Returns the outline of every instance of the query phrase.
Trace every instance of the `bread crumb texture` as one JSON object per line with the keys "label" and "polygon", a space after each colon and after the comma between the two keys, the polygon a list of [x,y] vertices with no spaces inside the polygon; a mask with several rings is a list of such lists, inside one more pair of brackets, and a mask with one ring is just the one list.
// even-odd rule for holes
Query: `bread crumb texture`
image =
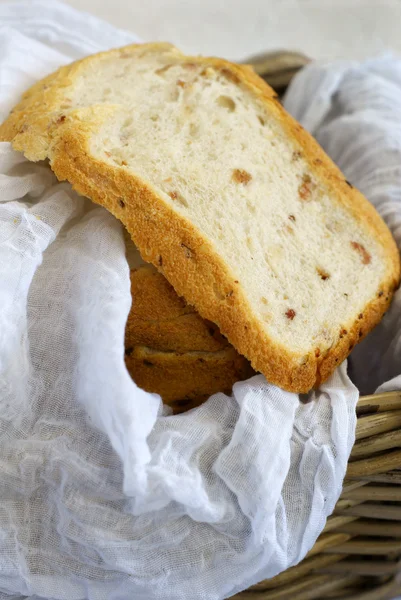
{"label": "bread crumb texture", "polygon": [[305,392],[327,378],[352,349],[381,319],[399,282],[400,268],[398,251],[387,227],[367,200],[351,186],[310,135],[284,111],[272,90],[249,68],[213,58],[186,57],[170,44],[143,44],[98,54],[62,68],[31,88],[0,129],[0,136],[34,161],[48,158],[57,178],[70,181],[77,191],[106,207],[125,224],[145,260],[159,268],[178,293],[204,317],[217,324],[224,335],[271,382],[294,392]]}

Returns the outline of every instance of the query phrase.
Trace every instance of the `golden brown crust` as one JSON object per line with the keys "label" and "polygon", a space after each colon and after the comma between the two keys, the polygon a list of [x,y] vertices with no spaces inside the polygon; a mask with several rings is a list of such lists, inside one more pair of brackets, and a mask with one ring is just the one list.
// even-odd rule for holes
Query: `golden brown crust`
{"label": "golden brown crust", "polygon": [[221,335],[217,327],[203,319],[179,297],[164,277],[149,265],[145,265],[131,272],[131,284],[132,304],[127,323],[125,335],[125,360],[128,371],[139,386],[147,391],[160,394],[165,402],[177,413],[199,405],[213,394],[219,392],[230,393],[233,384],[254,374],[248,361],[237,353]]}
{"label": "golden brown crust", "polygon": [[132,305],[128,318],[126,328],[126,349],[135,346],[146,346],[156,350],[173,351],[181,353],[197,351],[206,352],[214,352],[224,349],[229,345],[227,340],[221,335],[217,326],[212,323],[201,318],[194,308],[186,303],[184,299],[179,297],[163,275],[149,266],[144,266],[130,272],[131,284]]}
{"label": "golden brown crust", "polygon": [[236,352],[234,348],[230,347],[217,352],[192,352],[181,354],[173,352],[163,352],[154,350],[141,346],[136,346],[126,358],[126,366],[137,385],[146,391],[160,394],[164,402],[172,408],[175,413],[182,412],[199,405],[217,392],[231,393],[232,387],[236,382],[250,377],[253,373],[247,360]]}
{"label": "golden brown crust", "polygon": [[65,90],[83,66],[101,60],[106,56],[159,51],[170,46],[149,45],[133,46],[97,55],[61,69],[26,93],[22,102],[0,128],[0,139],[12,141],[14,148],[21,151],[32,160],[39,160],[49,156],[53,170],[59,179],[70,181],[78,192],[103,205],[124,223],[144,258],[160,269],[179,294],[196,307],[200,314],[218,324],[221,330],[238,350],[250,359],[255,369],[264,373],[270,381],[290,391],[305,392],[328,377],[338,363],[346,358],[353,346],[380,321],[399,282],[400,266],[398,251],[389,231],[373,207],[358,191],[347,183],[339,170],[309,134],[284,111],[272,89],[248,67],[235,65],[223,60],[186,57],[192,63],[208,64],[251,91],[272,112],[329,191],[334,192],[340,202],[380,244],[388,265],[387,271],[377,291],[377,296],[363,310],[361,319],[344,324],[345,335],[339,332],[337,340],[327,352],[318,356],[312,351],[306,356],[295,354],[267,336],[260,322],[254,317],[244,294],[238,289],[232,273],[190,222],[175,212],[147,185],[137,177],[119,168],[112,167],[90,155],[88,141],[92,130],[96,130],[113,108],[101,106],[63,113],[61,100],[66,98]]}

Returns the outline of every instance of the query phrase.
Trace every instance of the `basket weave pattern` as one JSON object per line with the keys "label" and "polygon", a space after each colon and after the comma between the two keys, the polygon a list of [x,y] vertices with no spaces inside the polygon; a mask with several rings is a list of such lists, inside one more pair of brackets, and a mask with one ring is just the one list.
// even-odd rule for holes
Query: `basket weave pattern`
{"label": "basket weave pattern", "polygon": [[352,450],[342,494],[320,537],[313,548],[300,564],[269,580],[264,581],[235,596],[236,600],[311,600],[315,599],[348,600],[389,600],[401,593],[401,391],[361,397],[357,406],[358,419],[356,433],[356,442]]}

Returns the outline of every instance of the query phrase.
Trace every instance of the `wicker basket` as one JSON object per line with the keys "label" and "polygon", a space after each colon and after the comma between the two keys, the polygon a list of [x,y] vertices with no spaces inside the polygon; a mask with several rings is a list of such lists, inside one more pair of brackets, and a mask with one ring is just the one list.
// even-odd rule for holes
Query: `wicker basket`
{"label": "wicker basket", "polygon": [[[264,581],[235,596],[236,600],[389,600],[401,594],[401,392],[389,392],[360,398],[357,407],[358,418],[355,443],[350,459],[342,494],[319,539],[303,561],[272,579]],[[282,93],[297,71],[310,60],[306,56],[290,52],[269,53],[247,61],[277,92]]]}
{"label": "wicker basket", "polygon": [[264,581],[235,596],[236,600],[310,600],[314,599],[349,600],[389,600],[401,593],[401,392],[390,392],[360,398],[357,408],[358,419],[355,444],[350,459],[342,494],[320,537],[313,548],[300,564],[269,580]]}

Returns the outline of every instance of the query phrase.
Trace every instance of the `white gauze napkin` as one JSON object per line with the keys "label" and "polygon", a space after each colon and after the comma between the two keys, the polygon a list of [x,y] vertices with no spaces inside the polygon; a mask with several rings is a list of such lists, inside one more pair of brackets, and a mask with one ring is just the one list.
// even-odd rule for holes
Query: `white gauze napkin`
{"label": "white gauze napkin", "polygon": [[[124,366],[124,330],[131,299],[121,226],[107,211],[76,195],[68,184],[57,182],[46,164],[31,164],[4,142],[0,146],[0,491],[0,590],[6,595],[66,599],[221,600],[264,578],[271,577],[301,560],[314,544],[338,498],[354,437],[358,392],[347,375],[345,362],[305,405],[295,396],[267,383],[263,375],[235,385],[231,398],[220,393],[198,408],[178,417],[170,415],[157,396],[141,391],[130,378]],[[86,53],[135,41],[134,37],[55,2],[35,1],[0,5],[0,117],[4,117],[23,89],[56,67]],[[336,120],[332,108],[349,71],[360,75],[360,88],[351,95],[366,93],[365,105],[372,100],[365,136],[381,124],[381,153],[395,141],[396,110],[388,98],[387,122],[376,119],[378,88],[373,81],[374,98],[369,99],[370,77],[391,79],[399,64],[390,60],[375,65],[316,67],[299,76],[287,100],[290,109],[318,134]],[[348,152],[347,165],[355,185],[363,184],[363,143],[360,152]],[[351,144],[357,145],[355,134],[340,125],[341,135],[329,150],[335,158]],[[374,201],[380,184],[367,182],[363,191]],[[385,176],[381,182],[382,206],[390,200]],[[401,211],[395,202],[389,225],[399,224]],[[311,126],[305,115],[315,103],[315,120]],[[399,190],[401,180],[392,175],[392,188]]]}

